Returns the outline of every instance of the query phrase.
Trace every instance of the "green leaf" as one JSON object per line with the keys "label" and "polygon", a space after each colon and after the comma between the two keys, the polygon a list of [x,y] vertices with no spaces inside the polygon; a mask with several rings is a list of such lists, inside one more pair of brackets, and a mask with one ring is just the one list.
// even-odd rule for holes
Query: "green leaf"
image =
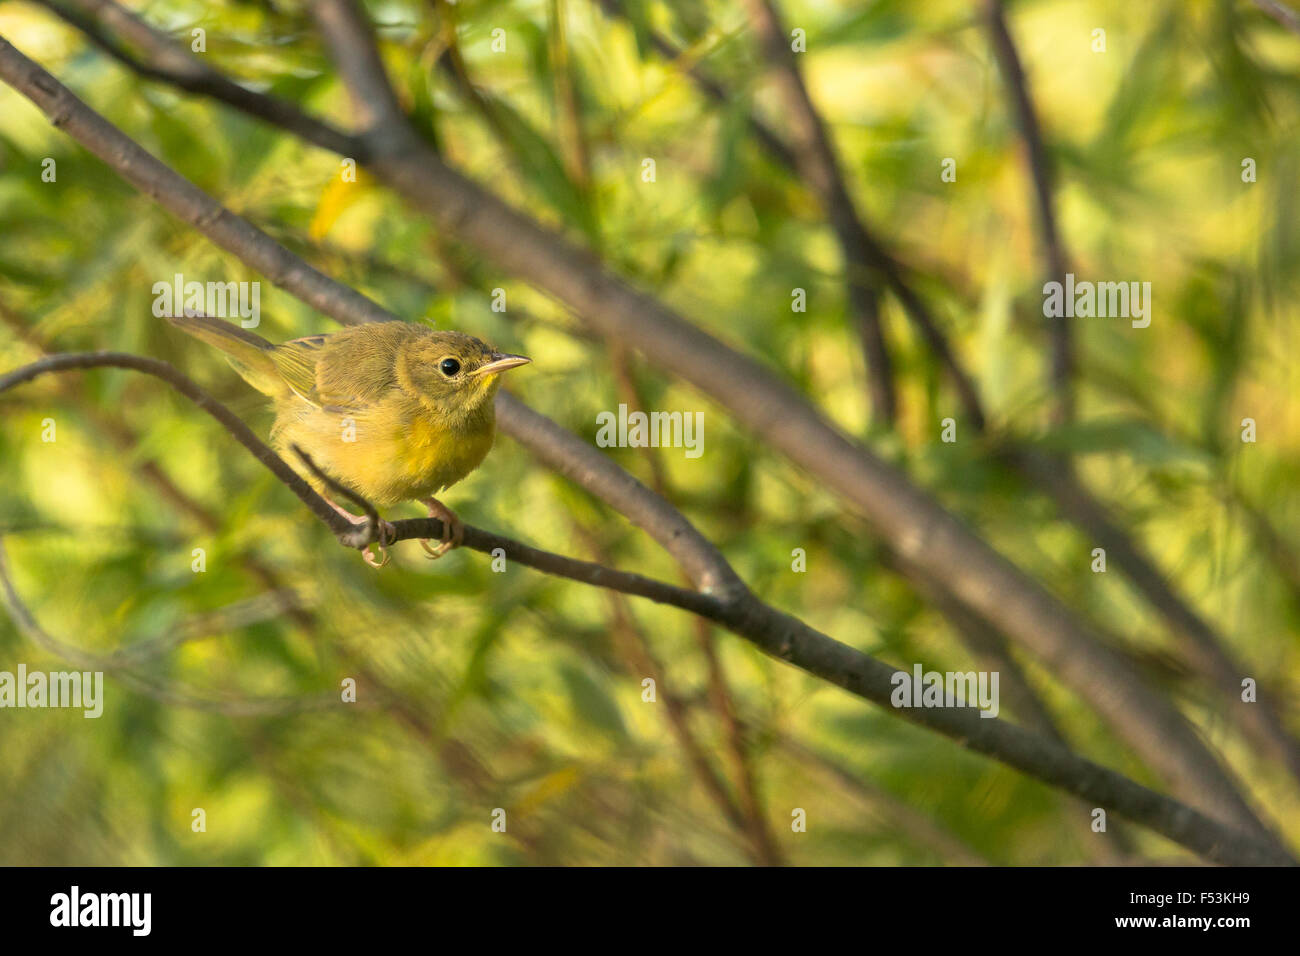
{"label": "green leaf", "polygon": [[575,664],[565,663],[560,666],[560,674],[567,688],[577,716],[584,722],[605,734],[626,738],[627,730],[617,706],[607,693],[604,687],[590,676],[585,670]]}
{"label": "green leaf", "polygon": [[566,224],[579,227],[593,244],[598,242],[599,236],[591,200],[570,180],[560,157],[548,141],[526,120],[504,100],[489,97],[489,106],[512,152],[512,156],[529,182],[552,207],[562,216]]}
{"label": "green leaf", "polygon": [[1200,468],[1213,468],[1214,458],[1203,450],[1164,434],[1148,423],[1138,420],[1112,419],[1077,424],[1059,428],[1036,442],[1040,447],[1053,451],[1082,455],[1117,452],[1127,454],[1135,461],[1145,465],[1159,467],[1175,465],[1188,465]]}

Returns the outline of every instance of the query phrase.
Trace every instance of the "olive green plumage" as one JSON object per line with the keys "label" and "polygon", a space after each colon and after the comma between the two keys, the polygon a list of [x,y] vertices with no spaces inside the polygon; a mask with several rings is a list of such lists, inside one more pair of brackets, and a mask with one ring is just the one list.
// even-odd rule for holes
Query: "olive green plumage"
{"label": "olive green plumage", "polygon": [[[529,361],[521,356],[503,355],[473,336],[404,322],[371,323],[275,345],[235,325],[213,318],[190,316],[170,319],[178,327],[225,352],[240,375],[275,402],[276,417],[271,442],[287,461],[297,461],[289,451],[295,445],[305,450],[322,470],[379,507],[407,500],[427,499],[465,477],[481,463],[493,444],[495,421],[493,401],[503,371]],[[316,479],[305,476],[322,492]]]}

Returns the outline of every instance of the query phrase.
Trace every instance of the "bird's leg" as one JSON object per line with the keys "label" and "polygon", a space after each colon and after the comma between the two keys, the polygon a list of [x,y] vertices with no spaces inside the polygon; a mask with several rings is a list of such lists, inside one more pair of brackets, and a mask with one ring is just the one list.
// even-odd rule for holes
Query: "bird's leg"
{"label": "bird's leg", "polygon": [[[377,561],[371,551],[372,545],[367,545],[362,552],[363,558],[371,567],[382,568],[391,560],[384,545],[393,543],[396,536],[396,530],[390,522],[380,519],[378,523],[379,539],[377,543],[382,559]],[[366,516],[358,516],[341,507],[327,496],[322,496],[328,505],[355,525],[367,524],[370,519]]]}
{"label": "bird's leg", "polygon": [[435,498],[431,497],[419,500],[428,507],[428,517],[437,518],[442,522],[443,531],[440,544],[436,548],[430,546],[427,539],[419,539],[419,543],[431,559],[438,559],[449,550],[462,545],[464,538],[464,525],[454,512]]}

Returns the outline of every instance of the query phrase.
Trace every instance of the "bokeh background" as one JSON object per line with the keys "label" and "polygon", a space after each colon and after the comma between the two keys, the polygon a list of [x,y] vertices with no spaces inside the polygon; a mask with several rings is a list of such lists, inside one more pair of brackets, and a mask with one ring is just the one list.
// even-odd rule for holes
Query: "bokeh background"
{"label": "bokeh background", "polygon": [[[17,589],[52,636],[104,655],[143,641],[174,641],[160,654],[123,660],[135,683],[108,675],[105,712],[0,710],[0,864],[743,864],[755,861],[756,826],[789,864],[1084,863],[1191,859],[1164,839],[1116,824],[1124,840],[1098,837],[1077,802],[797,671],[683,613],[458,552],[431,563],[409,542],[380,573],[368,568],[208,418],[154,380],[121,370],[50,377],[0,396],[0,526]],[[1153,323],[1079,319],[1079,424],[1050,428],[1041,260],[1026,164],[984,26],[971,2],[789,2],[781,11],[808,39],[798,63],[832,136],[854,198],[939,316],[998,428],[1074,456],[1087,483],[1257,674],[1285,677],[1291,728],[1300,659],[1300,414],[1296,401],[1300,37],[1247,1],[1021,2],[1007,9],[1057,171],[1060,227],[1080,278],[1152,282]],[[944,445],[938,422],[960,412],[934,360],[891,299],[883,314],[900,381],[897,427],[874,427],[838,246],[812,193],[753,140],[751,113],[780,133],[785,120],[741,6],[727,1],[462,0],[370,3],[390,73],[405,103],[452,164],[569,236],[736,348],[760,358],[1093,622],[1175,699],[1295,841],[1300,835],[1300,793],[1242,740],[1163,624],[1117,571],[1090,572],[1092,543],[967,433]],[[619,406],[704,412],[704,456],[667,448],[606,451],[685,511],[765,600],[896,665],[967,671],[972,657],[943,616],[884,561],[879,541],[826,490],[730,421],[725,411],[614,343],[590,335],[564,308],[484,263],[371,179],[342,189],[337,158],[215,103],[136,76],[38,3],[0,3],[0,32],[143,146],[314,264],[406,317],[471,332],[536,361],[508,384],[526,402],[594,441],[597,413]],[[118,349],[171,360],[265,433],[270,412],[219,356],[154,317],[152,285],[179,273],[208,282],[264,279],[131,188],[6,87],[0,88],[0,372],[54,351]],[[502,437],[483,468],[443,498],[469,522],[554,550],[678,581],[673,561],[623,519]],[[212,64],[346,125],[349,103],[308,17],[291,2],[128,3],[184,43],[201,26]],[[1150,785],[1160,784],[1053,675],[1022,656],[1029,678],[1075,749]],[[335,326],[263,280],[261,334],[278,341]],[[66,667],[0,616],[0,670]],[[722,104],[702,95],[684,71],[705,68],[729,93]],[[722,807],[749,801],[764,824],[735,824]],[[444,69],[450,21],[464,74]],[[337,703],[344,678],[358,681],[358,704]],[[1258,442],[1239,440],[1244,417],[1257,421]],[[642,701],[642,679],[653,673],[659,700]],[[507,833],[491,830],[493,808],[508,811]],[[792,289],[807,290],[807,312],[791,311]],[[807,811],[807,833],[791,832],[793,809]],[[57,182],[41,181],[44,158],[56,160]],[[206,832],[191,831],[193,808],[206,810]],[[1255,160],[1257,182],[1242,182],[1242,159]]]}

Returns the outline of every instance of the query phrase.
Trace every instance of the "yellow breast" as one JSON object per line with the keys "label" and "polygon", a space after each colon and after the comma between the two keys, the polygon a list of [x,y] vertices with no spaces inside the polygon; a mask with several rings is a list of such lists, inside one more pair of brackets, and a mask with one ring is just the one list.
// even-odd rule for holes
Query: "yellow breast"
{"label": "yellow breast", "polygon": [[486,426],[468,430],[452,430],[426,416],[420,416],[413,419],[403,435],[401,429],[396,430],[392,438],[404,484],[419,491],[406,497],[426,497],[460,481],[484,460],[494,441],[494,425],[490,420]]}
{"label": "yellow breast", "polygon": [[307,450],[321,467],[379,507],[386,507],[405,501],[429,497],[463,479],[484,460],[494,441],[494,420],[490,415],[460,427],[450,427],[417,404],[403,401],[372,406],[353,418],[318,408],[295,407],[291,412],[283,409],[275,430],[276,444],[283,450],[296,443]]}

